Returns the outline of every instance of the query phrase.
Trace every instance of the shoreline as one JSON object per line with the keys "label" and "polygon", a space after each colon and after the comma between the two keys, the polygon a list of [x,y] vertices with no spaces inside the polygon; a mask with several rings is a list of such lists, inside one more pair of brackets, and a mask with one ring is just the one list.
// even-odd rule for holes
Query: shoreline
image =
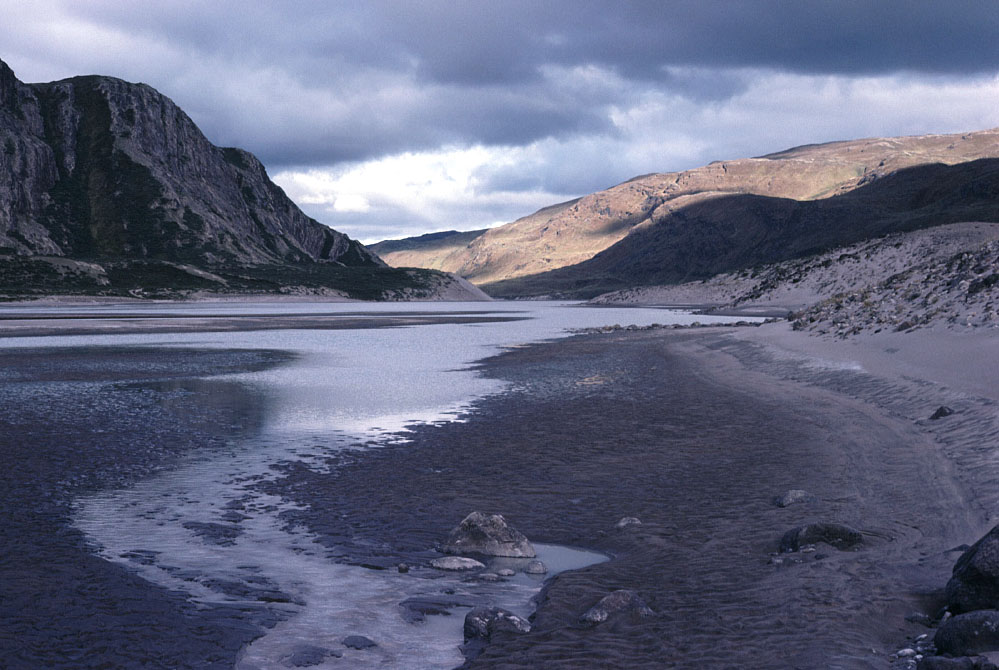
{"label": "shoreline", "polygon": [[[545,588],[530,634],[498,636],[468,668],[677,667],[885,667],[892,652],[926,629],[904,620],[912,612],[934,613],[954,559],[953,547],[978,539],[989,518],[959,456],[977,437],[996,438],[993,424],[963,433],[944,456],[937,433],[926,429],[924,408],[940,401],[923,383],[884,379],[847,366],[818,367],[807,357],[783,354],[724,328],[691,332],[626,332],[581,336],[512,350],[480,363],[483,373],[513,382],[513,391],[478,401],[463,423],[417,426],[403,435],[409,442],[336,458],[326,475],[292,468],[273,487],[309,507],[288,517],[316,533],[324,544],[343,548],[358,561],[388,567],[398,560],[419,562],[468,511],[499,513],[534,540],[604,551],[613,561],[557,577]],[[843,522],[862,531],[865,545],[857,552],[821,550],[799,565],[776,565],[770,560],[784,531],[811,522]],[[591,629],[577,618],[603,596],[618,588],[634,589],[658,615],[650,619],[621,619]],[[789,489],[806,489],[818,500],[781,510],[771,500]],[[349,532],[327,521],[336,512],[350,519]],[[614,526],[622,517],[637,517],[642,524],[620,530]],[[912,417],[899,413],[904,402],[912,406]]]}

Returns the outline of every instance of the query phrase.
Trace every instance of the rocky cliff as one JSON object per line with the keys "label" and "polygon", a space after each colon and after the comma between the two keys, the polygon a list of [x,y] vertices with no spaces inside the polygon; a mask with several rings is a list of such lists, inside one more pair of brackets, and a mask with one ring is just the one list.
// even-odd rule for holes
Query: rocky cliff
{"label": "rocky cliff", "polygon": [[[800,147],[762,157],[717,162],[689,171],[646,175],[574,201],[542,210],[523,219],[483,232],[457,250],[424,249],[399,243],[382,257],[391,264],[404,257],[407,264],[458,272],[499,295],[521,295],[559,291],[574,294],[576,283],[608,267],[588,267],[577,273],[567,271],[620,243],[629,245],[627,256],[641,256],[645,273],[654,268],[668,272],[671,260],[643,253],[632,234],[686,220],[693,226],[692,212],[700,216],[711,212],[711,224],[729,228],[748,212],[758,219],[772,206],[781,211],[798,208],[794,203],[830,201],[837,203],[833,208],[815,208],[825,215],[846,201],[841,196],[875,184],[908,168],[935,165],[950,166],[986,158],[999,158],[999,129],[961,134],[864,139]],[[826,219],[823,224],[849,231],[851,222]],[[604,290],[629,285],[629,278],[622,276],[623,284],[614,280],[599,287]],[[631,285],[664,279],[635,276]],[[620,252],[612,264],[623,269],[625,252]],[[846,236],[832,243],[849,243],[859,238]],[[701,246],[711,244],[710,239],[696,235]],[[732,196],[760,196],[760,200],[739,199]],[[721,210],[737,204],[729,217]],[[796,210],[798,216],[809,210],[807,205]],[[779,258],[762,258],[752,262],[769,262]],[[558,268],[568,268],[565,276],[558,272]],[[685,258],[687,253],[678,248],[677,253]],[[683,280],[683,274],[670,280]]]}
{"label": "rocky cliff", "polygon": [[306,216],[268,177],[263,165],[246,150],[213,146],[178,105],[149,86],[91,75],[43,84],[22,84],[7,65],[0,61],[0,253],[7,257],[0,287],[15,294],[20,286],[31,292],[65,289],[71,292],[86,285],[138,290],[152,287],[162,291],[179,281],[179,288],[246,290],[274,290],[295,287],[377,297],[380,292],[364,290],[370,281],[390,289],[417,289],[430,274],[393,271],[361,244]]}

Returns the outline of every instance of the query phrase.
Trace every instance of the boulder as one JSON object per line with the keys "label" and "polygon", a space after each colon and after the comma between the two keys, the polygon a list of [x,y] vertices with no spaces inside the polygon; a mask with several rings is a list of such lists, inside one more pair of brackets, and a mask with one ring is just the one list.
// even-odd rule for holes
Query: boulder
{"label": "boulder", "polygon": [[831,523],[816,523],[802,526],[787,531],[780,540],[779,551],[783,553],[798,551],[802,546],[822,542],[839,549],[847,549],[862,543],[863,539],[860,532],[848,526]]}
{"label": "boulder", "polygon": [[528,563],[524,570],[526,574],[540,575],[548,572],[547,566],[542,561],[534,560]]}
{"label": "boulder", "polygon": [[954,414],[954,410],[946,406],[941,406],[929,417],[931,421],[932,420],[938,420]]}
{"label": "boulder", "polygon": [[444,553],[455,554],[475,553],[490,556],[525,558],[535,558],[536,551],[524,535],[507,524],[503,516],[498,514],[488,515],[476,511],[468,515],[450,534],[442,549]]}
{"label": "boulder", "polygon": [[633,591],[621,589],[615,591],[604,597],[595,605],[581,615],[580,620],[585,623],[598,624],[606,621],[610,617],[620,613],[629,613],[642,617],[653,616],[654,612],[646,606],[645,602]]}
{"label": "boulder", "polygon": [[433,559],[430,563],[432,567],[442,570],[455,571],[462,571],[480,569],[487,567],[482,563],[476,560],[470,558],[451,556]]}
{"label": "boulder", "polygon": [[779,507],[784,508],[794,504],[814,501],[815,497],[802,490],[794,489],[788,491],[774,499],[774,504]]}
{"label": "boulder", "polygon": [[949,619],[940,626],[934,638],[934,643],[939,653],[955,656],[967,656],[992,651],[999,651],[999,610],[979,610],[955,616]]}
{"label": "boulder", "polygon": [[494,633],[500,631],[507,631],[515,633],[526,633],[530,631],[530,624],[524,619],[506,610],[496,607],[488,607],[480,606],[474,608],[466,614],[464,625],[464,638],[466,643],[472,640],[489,641]]}
{"label": "boulder", "polygon": [[946,585],[946,599],[950,610],[957,613],[983,609],[992,609],[999,608],[999,526],[996,526],[963,553],[954,565],[951,578]]}

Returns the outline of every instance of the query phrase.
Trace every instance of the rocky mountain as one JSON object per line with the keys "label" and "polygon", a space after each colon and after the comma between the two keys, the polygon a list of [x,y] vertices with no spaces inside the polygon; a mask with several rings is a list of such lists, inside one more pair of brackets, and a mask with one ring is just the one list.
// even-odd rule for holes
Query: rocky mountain
{"label": "rocky mountain", "polygon": [[359,297],[384,297],[442,283],[435,273],[392,270],[361,244],[306,216],[268,177],[263,165],[246,150],[213,146],[177,104],[150,87],[101,76],[83,76],[45,84],[22,84],[6,64],[0,62],[0,289],[7,294],[62,292],[150,293],[191,290],[324,292]]}
{"label": "rocky mountain", "polygon": [[542,274],[494,283],[487,288],[494,295],[563,295],[583,298],[630,286],[679,283],[709,278],[717,274],[813,255],[833,248],[897,232],[911,231],[941,224],[970,221],[999,221],[999,159],[983,159],[950,166],[934,164],[905,168],[845,193],[817,200],[799,200],[752,195],[729,195],[709,198],[666,213],[585,262]]}
{"label": "rocky mountain", "polygon": [[[814,228],[830,228],[829,232],[812,237],[794,253],[807,252],[812,245],[846,244],[860,239],[853,232],[853,213],[877,197],[896,198],[895,202],[877,206],[886,219],[877,224],[868,218],[863,233],[929,225],[927,203],[912,203],[917,221],[909,223],[908,205],[898,200],[922,190],[931,201],[936,176],[952,182],[961,176],[938,169],[987,158],[999,158],[999,129],[962,134],[865,139],[799,147],[763,157],[716,162],[690,171],[645,175],[575,201],[547,208],[517,221],[481,233],[460,248],[437,249],[399,243],[383,257],[392,265],[404,257],[407,264],[459,272],[495,295],[518,296],[557,293],[574,296],[588,296],[622,286],[661,281],[676,281],[740,267],[731,263],[754,263],[781,260],[768,254],[784,246],[779,228],[821,212]],[[748,215],[755,223],[742,240],[732,236],[721,240],[722,248],[731,242],[752,244],[772,215],[777,219],[769,234],[770,249],[756,248],[743,258],[731,257],[711,268],[703,265],[705,254],[712,255],[714,229],[732,231]],[[678,243],[696,245],[692,248],[678,247],[662,258],[656,253]],[[620,244],[625,246],[597,262],[595,256]],[[686,266],[674,267],[676,260],[692,259]],[[860,189],[864,194],[852,200],[848,195]],[[925,167],[925,171],[907,172],[914,167]],[[962,198],[953,188],[949,197]],[[964,177],[976,169],[989,170],[981,163]],[[892,183],[872,188],[886,179]],[[647,247],[654,239],[658,249]],[[936,205],[945,206],[943,195]],[[826,201],[836,204],[811,206]]]}

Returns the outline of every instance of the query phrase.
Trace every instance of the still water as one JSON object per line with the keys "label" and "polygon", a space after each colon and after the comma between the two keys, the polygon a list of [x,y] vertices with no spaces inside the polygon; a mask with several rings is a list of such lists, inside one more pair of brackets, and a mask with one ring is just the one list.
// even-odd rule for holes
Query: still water
{"label": "still water", "polygon": [[[457,601],[494,603],[527,617],[542,580],[521,572],[501,583],[471,581],[418,566],[408,574],[344,565],[302,529],[287,528],[278,516],[294,503],[262,492],[258,484],[276,475],[272,465],[298,460],[315,469],[327,468],[325,456],[373,439],[386,439],[410,422],[460,420],[470,401],[503,390],[503,382],[480,377],[470,365],[507,347],[566,336],[569,329],[618,324],[721,322],[733,320],[659,309],[592,308],[572,303],[444,303],[394,304],[239,303],[220,304],[102,305],[74,309],[105,318],[134,315],[275,314],[364,314],[375,327],[386,315],[402,312],[470,313],[523,318],[517,321],[345,330],[278,330],[242,332],[15,338],[0,339],[0,347],[125,346],[278,349],[296,353],[293,362],[265,371],[223,376],[225,381],[247,385],[267,400],[257,435],[234,437],[229,449],[209,456],[197,455],[126,490],[108,491],[75,502],[75,522],[103,558],[128,565],[148,581],[183,592],[196,603],[278,608],[286,618],[247,647],[236,667],[248,669],[281,666],[305,649],[333,649],[343,657],[327,656],[316,668],[451,668],[461,664],[463,608],[455,609],[456,616],[428,616],[422,621],[406,620],[399,605],[408,598],[431,598],[449,590]],[[551,574],[605,560],[598,554],[564,547],[536,545]],[[340,645],[347,635],[365,635],[378,643],[374,649],[352,650]],[[30,314],[33,307],[5,307],[0,313]],[[210,537],[227,529],[239,530],[231,535]]]}

